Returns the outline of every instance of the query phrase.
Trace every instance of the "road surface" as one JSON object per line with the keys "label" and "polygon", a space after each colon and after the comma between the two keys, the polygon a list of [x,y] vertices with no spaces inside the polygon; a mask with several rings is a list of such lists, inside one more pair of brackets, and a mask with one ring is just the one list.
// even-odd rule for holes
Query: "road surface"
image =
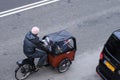
{"label": "road surface", "polygon": [[18,7],[32,3],[37,2],[42,0],[0,0],[0,12],[4,11]]}
{"label": "road surface", "polygon": [[98,63],[99,55],[102,49],[104,44],[110,35],[113,31],[120,28],[120,1],[118,0],[67,0],[61,0],[58,2],[54,3],[36,8],[22,12],[4,17],[0,18],[0,48],[0,80],[15,80],[14,75],[14,71],[16,67],[16,66],[15,62],[20,59],[25,58],[25,57],[22,51],[22,47],[24,36],[27,31],[31,29],[32,26],[39,26],[41,31],[40,33],[40,37],[41,37],[46,34],[54,32],[65,29],[69,31],[70,33],[76,37],[77,41],[77,47],[78,47],[75,60],[70,68],[66,73],[61,73],[63,74],[57,73],[54,69],[48,68],[43,68],[38,72],[30,76],[27,80],[49,80],[47,79],[54,80],[100,80],[100,79],[96,74],[95,69]]}

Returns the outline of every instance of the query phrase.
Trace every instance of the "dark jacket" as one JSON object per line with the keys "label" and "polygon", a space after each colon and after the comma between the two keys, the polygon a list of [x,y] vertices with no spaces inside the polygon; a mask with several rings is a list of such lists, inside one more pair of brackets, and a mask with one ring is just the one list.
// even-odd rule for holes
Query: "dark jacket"
{"label": "dark jacket", "polygon": [[38,36],[33,34],[29,31],[26,35],[24,41],[23,50],[26,56],[31,55],[34,53],[35,53],[36,48],[40,48],[40,49],[44,50],[43,45],[44,44],[40,41]]}

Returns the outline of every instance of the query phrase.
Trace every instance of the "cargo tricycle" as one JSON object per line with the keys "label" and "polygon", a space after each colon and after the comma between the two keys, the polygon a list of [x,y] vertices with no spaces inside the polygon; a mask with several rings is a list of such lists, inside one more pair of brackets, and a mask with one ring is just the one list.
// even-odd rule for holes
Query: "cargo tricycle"
{"label": "cargo tricycle", "polygon": [[[76,41],[75,37],[71,36],[70,33],[65,30],[64,30],[57,32],[46,35],[42,38],[42,40],[44,43],[46,48],[48,48],[50,52],[48,54],[47,58],[47,62],[51,67],[55,68],[58,72],[62,73],[67,71],[72,63],[73,59],[74,61],[76,51],[77,49],[76,45]],[[31,60],[28,58],[24,58],[26,59],[20,60],[16,62],[18,66],[15,71],[15,78],[18,80],[23,80],[27,78],[33,71],[34,73],[33,69],[34,71],[32,64],[31,65]],[[38,61],[37,63],[39,63]]]}

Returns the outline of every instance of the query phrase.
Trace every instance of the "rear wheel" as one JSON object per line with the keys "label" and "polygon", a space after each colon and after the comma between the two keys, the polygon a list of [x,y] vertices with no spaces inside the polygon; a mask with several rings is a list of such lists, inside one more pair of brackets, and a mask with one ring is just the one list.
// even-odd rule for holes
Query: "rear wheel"
{"label": "rear wheel", "polygon": [[31,73],[30,68],[31,66],[29,64],[25,64],[19,67],[20,66],[18,66],[15,71],[15,78],[18,80],[23,80],[27,78],[30,74]]}
{"label": "rear wheel", "polygon": [[68,59],[65,59],[61,61],[58,67],[58,72],[62,73],[67,71],[69,68],[72,62]]}

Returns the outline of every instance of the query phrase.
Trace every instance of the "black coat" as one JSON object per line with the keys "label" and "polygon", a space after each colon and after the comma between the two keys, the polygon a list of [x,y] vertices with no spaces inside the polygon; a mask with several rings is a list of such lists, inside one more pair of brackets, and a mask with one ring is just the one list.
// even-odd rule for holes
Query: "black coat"
{"label": "black coat", "polygon": [[29,31],[26,35],[24,39],[23,52],[26,53],[24,54],[28,56],[29,55],[33,55],[31,54],[35,53],[36,48],[38,48],[44,50],[45,50],[42,42],[40,41],[38,36],[33,34]]}

